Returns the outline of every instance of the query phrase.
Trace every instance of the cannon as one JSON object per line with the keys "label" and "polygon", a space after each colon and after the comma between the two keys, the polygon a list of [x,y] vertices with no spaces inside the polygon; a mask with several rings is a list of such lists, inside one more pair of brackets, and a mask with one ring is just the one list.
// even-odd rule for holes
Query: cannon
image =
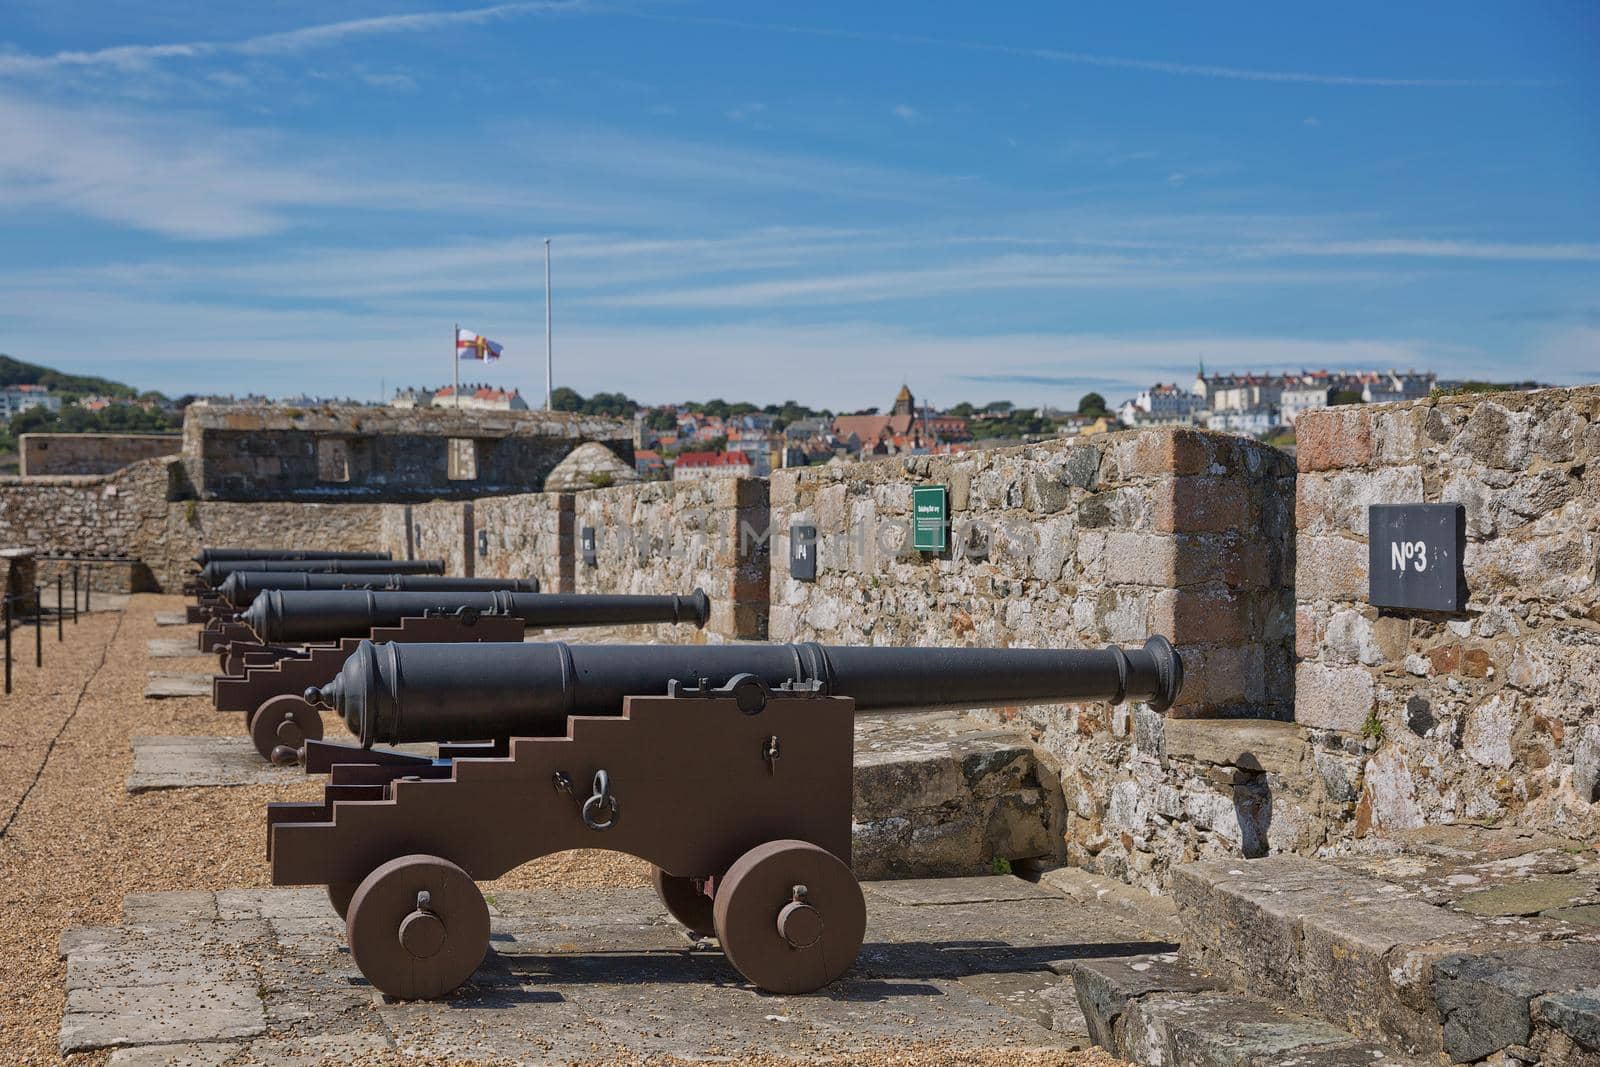
{"label": "cannon", "polygon": [[271,590],[261,594],[239,618],[265,643],[331,640],[362,633],[373,627],[397,625],[401,619],[435,611],[518,617],[530,628],[599,625],[692,622],[702,627],[709,617],[710,601],[700,589],[688,595],[659,595],[530,594],[496,590],[446,593],[375,590],[309,591]]}
{"label": "cannon", "polygon": [[[401,999],[442,997],[470,978],[488,951],[489,915],[477,882],[499,877],[526,861],[569,848],[607,848],[650,862],[656,891],[670,914],[692,931],[715,933],[730,964],[756,987],[779,994],[813,992],[849,969],[865,936],[866,902],[850,867],[854,714],[940,707],[976,708],[1034,703],[1140,700],[1165,711],[1183,686],[1182,662],[1166,639],[1154,636],[1140,649],[829,648],[815,644],[726,646],[571,646],[559,643],[502,646],[360,645],[333,679],[305,695],[341,714],[366,747],[309,743],[306,771],[330,776],[321,802],[269,804],[267,853],[275,885],[325,885],[360,971],[382,992]],[[438,759],[371,747],[375,742],[439,740]]]}
{"label": "cannon", "polygon": [[[305,742],[323,737],[322,715],[303,699],[305,689],[337,671],[364,639],[387,644],[504,645],[523,642],[526,627],[688,622],[702,628],[709,619],[710,601],[698,588],[688,595],[646,596],[548,595],[507,592],[400,592],[353,590],[325,591],[267,590],[231,626],[245,626],[258,641],[232,640],[219,647],[225,673],[212,678],[213,700],[219,711],[246,711],[246,730],[261,757],[282,765],[296,761]],[[303,649],[276,642],[309,642]]]}
{"label": "cannon", "polygon": [[325,551],[288,548],[226,548],[202,547],[199,553],[191,559],[200,567],[212,562],[226,561],[269,560],[388,560],[393,558],[390,552]]}
{"label": "cannon", "polygon": [[[279,548],[226,548],[204,547],[192,559],[197,566],[202,568],[213,562],[226,562],[252,560],[317,560],[346,559],[386,560],[392,558],[389,552],[349,552]],[[204,581],[195,573],[183,583],[184,595],[202,595],[211,583]],[[189,621],[202,621],[191,611]]]}
{"label": "cannon", "polygon": [[200,582],[207,587],[215,588],[223,583],[230,574],[238,572],[295,572],[361,574],[428,574],[443,575],[445,568],[444,561],[439,559],[403,561],[380,559],[328,559],[274,560],[249,560],[215,561],[206,564],[199,573]]}
{"label": "cannon", "polygon": [[356,589],[402,591],[457,592],[500,590],[515,592],[538,593],[541,586],[537,578],[470,578],[446,575],[389,573],[375,574],[355,574],[312,572],[241,572],[229,575],[218,588],[221,598],[235,609],[247,609],[260,593],[267,590],[337,590]]}

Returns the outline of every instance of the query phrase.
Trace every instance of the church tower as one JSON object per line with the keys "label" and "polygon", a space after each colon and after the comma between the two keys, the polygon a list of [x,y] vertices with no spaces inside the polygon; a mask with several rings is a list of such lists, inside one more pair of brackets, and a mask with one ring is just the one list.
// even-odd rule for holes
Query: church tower
{"label": "church tower", "polygon": [[915,404],[913,396],[907,386],[903,384],[895,399],[891,415],[915,416]]}

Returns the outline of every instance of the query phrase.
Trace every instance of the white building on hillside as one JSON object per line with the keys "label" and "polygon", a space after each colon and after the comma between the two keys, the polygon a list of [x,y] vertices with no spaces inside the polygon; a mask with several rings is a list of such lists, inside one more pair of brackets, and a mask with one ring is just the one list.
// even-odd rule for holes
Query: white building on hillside
{"label": "white building on hillside", "polygon": [[27,410],[42,406],[52,413],[60,411],[62,404],[60,397],[50,395],[46,386],[28,384],[5,386],[0,392],[0,419],[9,419]]}

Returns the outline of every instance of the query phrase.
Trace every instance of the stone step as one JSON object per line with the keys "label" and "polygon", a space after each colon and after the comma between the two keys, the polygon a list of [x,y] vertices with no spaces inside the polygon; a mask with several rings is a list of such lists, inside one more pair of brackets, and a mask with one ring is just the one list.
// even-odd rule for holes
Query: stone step
{"label": "stone step", "polygon": [[1098,1045],[1133,1063],[1157,1067],[1422,1067],[1423,1060],[1401,1056],[1379,1043],[1360,1038],[1325,1021],[1274,1004],[1260,998],[1227,990],[1221,980],[1181,961],[1177,954],[1087,960],[1075,964],[1072,972],[1078,1000],[1091,1036]]}
{"label": "stone step", "polygon": [[1023,860],[1060,858],[1063,805],[1058,777],[1043,768],[1028,737],[949,711],[856,717],[853,829],[854,867],[862,879],[923,877],[983,873]]}
{"label": "stone step", "polygon": [[1600,945],[1556,939],[1573,932],[1549,919],[1480,918],[1426,902],[1415,890],[1306,857],[1280,855],[1251,861],[1214,859],[1174,869],[1173,888],[1189,959],[1231,987],[1282,1002],[1357,1035],[1413,1055],[1464,1063],[1496,1056],[1503,1064],[1600,1065]]}

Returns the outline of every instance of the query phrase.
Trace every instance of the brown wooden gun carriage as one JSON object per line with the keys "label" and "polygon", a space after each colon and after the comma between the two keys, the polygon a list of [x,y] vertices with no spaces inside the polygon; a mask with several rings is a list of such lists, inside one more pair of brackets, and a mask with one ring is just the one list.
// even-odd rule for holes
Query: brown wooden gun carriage
{"label": "brown wooden gun carriage", "polygon": [[[730,963],[757,987],[782,994],[815,991],[850,968],[865,934],[865,904],[850,867],[854,711],[1136,699],[1165,710],[1182,685],[1182,663],[1166,639],[1153,637],[1139,650],[825,648],[819,645],[683,646],[571,646],[560,643],[462,647],[362,643],[333,680],[305,697],[337,709],[366,747],[309,744],[306,770],[330,776],[322,803],[273,803],[268,810],[268,852],[274,885],[324,884],[342,916],[354,961],[379,990],[400,998],[442,997],[468,979],[488,951],[488,910],[477,885],[545,854],[572,848],[606,848],[639,856],[653,865],[655,886],[669,912],[693,931],[715,932]],[[441,741],[438,760],[369,746],[418,740]]]}

